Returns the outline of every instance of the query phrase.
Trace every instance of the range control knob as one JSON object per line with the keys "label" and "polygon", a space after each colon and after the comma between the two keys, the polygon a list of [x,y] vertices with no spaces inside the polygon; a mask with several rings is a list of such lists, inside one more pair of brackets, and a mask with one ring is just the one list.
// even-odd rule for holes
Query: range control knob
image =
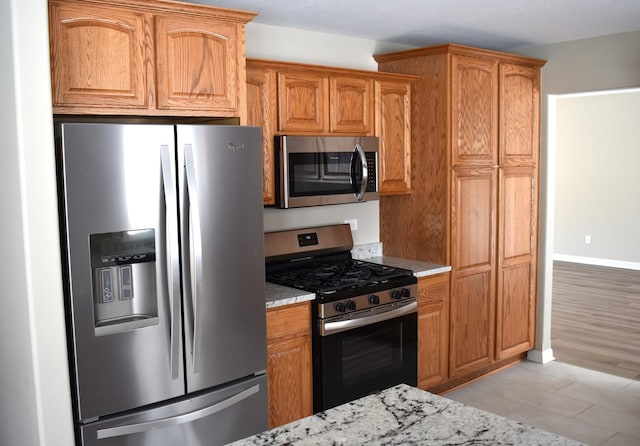
{"label": "range control knob", "polygon": [[356,308],[356,304],[354,301],[350,300],[349,299],[346,303],[346,308],[351,311],[354,311]]}
{"label": "range control knob", "polygon": [[378,295],[373,294],[368,297],[369,304],[377,305],[380,303],[380,299]]}
{"label": "range control knob", "polygon": [[342,302],[337,302],[334,307],[336,311],[340,312],[344,312],[346,311],[345,304]]}
{"label": "range control knob", "polygon": [[411,293],[409,289],[407,288],[403,288],[401,291],[402,296],[405,297],[411,297]]}
{"label": "range control knob", "polygon": [[391,291],[391,298],[394,299],[398,300],[402,298],[402,295],[401,290],[395,289]]}

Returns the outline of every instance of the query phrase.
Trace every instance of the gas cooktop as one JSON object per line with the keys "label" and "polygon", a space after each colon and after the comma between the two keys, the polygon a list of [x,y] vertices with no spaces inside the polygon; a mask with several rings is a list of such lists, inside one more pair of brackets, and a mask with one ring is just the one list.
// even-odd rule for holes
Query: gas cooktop
{"label": "gas cooktop", "polygon": [[290,263],[287,268],[276,271],[267,271],[267,281],[312,292],[322,296],[353,290],[361,292],[373,291],[381,286],[385,288],[403,285],[404,279],[409,278],[410,283],[413,279],[413,273],[407,270],[349,258],[336,258],[336,256],[330,256],[324,259],[320,259],[304,264]]}
{"label": "gas cooktop", "polygon": [[354,247],[349,225],[345,224],[276,232],[265,234],[266,270],[266,281],[315,293],[319,302],[326,302],[398,288],[417,283],[412,271],[365,261],[352,259],[350,250]]}

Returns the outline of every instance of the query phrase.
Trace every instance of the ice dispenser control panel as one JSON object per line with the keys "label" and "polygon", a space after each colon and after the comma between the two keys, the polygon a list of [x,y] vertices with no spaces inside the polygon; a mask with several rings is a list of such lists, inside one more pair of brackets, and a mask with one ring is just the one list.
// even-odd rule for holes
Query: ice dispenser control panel
{"label": "ice dispenser control panel", "polygon": [[99,283],[97,301],[101,303],[112,302],[114,298],[125,300],[133,298],[133,278],[132,265],[138,263],[155,262],[155,241],[154,230],[150,229],[127,231],[111,233],[95,234],[90,235],[91,255],[92,267]]}
{"label": "ice dispenser control panel", "polygon": [[149,322],[158,317],[156,286],[156,266],[155,232],[152,228],[128,231],[94,234],[89,235],[93,284],[93,299],[96,333],[114,332],[117,324],[124,329],[124,324],[130,325],[135,322],[135,327],[141,327],[145,320]]}

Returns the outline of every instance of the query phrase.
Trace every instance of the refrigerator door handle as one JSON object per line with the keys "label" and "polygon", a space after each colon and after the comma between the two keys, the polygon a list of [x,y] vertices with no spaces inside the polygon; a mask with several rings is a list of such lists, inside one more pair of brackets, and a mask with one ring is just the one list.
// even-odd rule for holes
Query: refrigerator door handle
{"label": "refrigerator door handle", "polygon": [[186,185],[188,201],[188,209],[183,209],[189,216],[189,229],[188,227],[189,240],[187,245],[188,253],[188,258],[184,261],[189,265],[185,275],[190,282],[191,298],[190,314],[188,314],[192,327],[191,340],[192,368],[194,373],[199,372],[200,340],[198,318],[198,306],[202,285],[202,244],[199,206],[198,205],[198,195],[193,148],[191,144],[185,144],[184,148]]}
{"label": "refrigerator door handle", "polygon": [[165,205],[165,218],[167,243],[168,273],[168,284],[170,319],[170,357],[171,379],[179,379],[180,351],[180,345],[181,337],[179,301],[180,289],[179,251],[177,217],[177,201],[176,184],[170,146],[161,144],[161,163]]}
{"label": "refrigerator door handle", "polygon": [[155,429],[191,422],[211,415],[226,409],[259,392],[261,386],[257,384],[230,397],[216,404],[183,414],[162,419],[116,427],[101,429],[97,430],[97,440],[139,433]]}

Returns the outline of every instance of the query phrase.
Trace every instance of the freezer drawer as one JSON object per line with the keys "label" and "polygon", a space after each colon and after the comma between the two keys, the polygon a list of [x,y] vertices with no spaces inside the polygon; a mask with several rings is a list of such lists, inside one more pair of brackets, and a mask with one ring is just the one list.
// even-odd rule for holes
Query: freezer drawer
{"label": "freezer drawer", "polygon": [[266,430],[268,425],[267,404],[267,384],[266,375],[260,375],[215,391],[204,393],[166,405],[156,406],[148,410],[140,411],[81,426],[82,445],[89,446],[213,446],[228,443]]}

